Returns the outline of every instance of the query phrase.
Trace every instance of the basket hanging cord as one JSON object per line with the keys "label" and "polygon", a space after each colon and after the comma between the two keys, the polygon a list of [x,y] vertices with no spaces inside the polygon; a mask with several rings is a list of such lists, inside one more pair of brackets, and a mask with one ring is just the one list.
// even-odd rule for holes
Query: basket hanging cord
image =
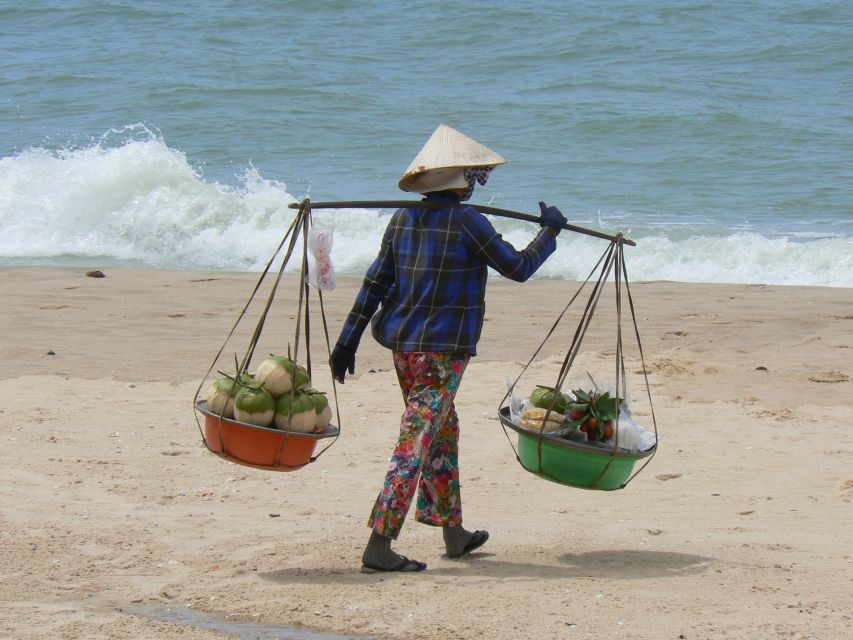
{"label": "basket hanging cord", "polygon": [[[506,401],[514,390],[520,379],[531,365],[560,323],[570,307],[579,296],[601,264],[606,258],[611,250],[610,246],[607,247],[591,270],[585,280],[576,291],[564,308],[557,317],[544,339],[524,366],[510,387],[498,406],[502,406]],[[521,463],[517,450],[510,437],[505,425],[501,424],[505,435],[515,455],[517,461]]]}
{"label": "basket hanging cord", "polygon": [[[614,430],[614,441],[609,460],[596,477],[591,484],[592,488],[598,488],[598,483],[605,475],[614,461],[618,447],[619,400],[619,375],[620,365],[624,373],[624,365],[621,330],[621,266],[624,260],[622,237],[620,232],[614,241],[615,247],[614,261],[615,265],[614,280],[615,289],[617,329],[616,348],[616,367],[615,396],[617,400],[617,407],[616,422]],[[619,488],[624,488],[624,482]]]}
{"label": "basket hanging cord", "polygon": [[[560,390],[576,357],[595,312],[607,279],[613,268],[615,248],[617,244],[615,240],[609,247],[597,281],[594,286],[568,352],[565,358],[557,379],[555,390]],[[544,422],[538,433],[537,448],[540,476],[545,474],[542,464],[542,450]],[[593,488],[612,462],[612,455],[611,459],[593,483]]]}
{"label": "basket hanging cord", "polygon": [[624,248],[621,243],[617,248],[617,267],[614,274],[615,280],[616,312],[617,324],[616,331],[617,335],[616,342],[616,369],[615,382],[616,414],[614,429],[614,451],[618,449],[620,406],[620,381],[622,393],[627,397],[627,384],[625,378],[624,355],[622,337],[622,301],[621,296],[622,274],[624,262]]}
{"label": "basket hanging cord", "polygon": [[[308,300],[310,292],[305,282],[308,271],[307,266],[307,241],[310,213],[310,203],[306,208],[306,215],[301,218],[303,254],[299,279],[299,292],[296,315],[296,324],[294,338],[294,347],[292,358],[294,362],[298,362],[298,357],[302,319],[304,314],[305,327],[306,367],[310,381],[311,377],[309,310]],[[281,463],[281,457],[284,453],[290,438],[290,433],[286,431],[275,460],[275,466],[290,467]],[[296,389],[294,385],[290,391],[291,404],[296,394]],[[317,457],[312,457],[308,462],[313,462]]]}
{"label": "basket hanging cord", "polygon": [[[301,207],[290,226],[287,233],[277,249],[276,254],[280,251],[285,239],[289,236],[290,242],[284,256],[276,278],[274,282],[245,354],[241,363],[238,364],[238,369],[235,379],[238,381],[241,374],[247,371],[258,342],[263,331],[268,313],[273,301],[286,266],[293,252],[299,233],[300,220],[304,218],[307,202],[305,206]],[[219,418],[218,425],[220,443],[225,443],[222,431],[222,413]],[[286,434],[278,455],[275,461],[279,460],[289,435],[290,434]]]}
{"label": "basket hanging cord", "polygon": [[[195,399],[199,396],[206,380],[213,370],[231,338],[242,320],[255,297],[272,266],[276,258],[296,227],[296,223],[301,212],[301,208],[287,229],[275,251],[266,264],[250,296],[216,354],[210,366],[205,375],[202,379],[195,393]],[[204,446],[207,447],[207,442],[197,414],[193,412]],[[238,371],[235,377],[235,386],[239,377],[239,364]]]}
{"label": "basket hanging cord", "polygon": [[[306,210],[310,206],[306,200],[300,208],[294,221],[294,232],[291,236],[289,245],[280,267],[278,273],[271,289],[263,310],[259,319],[245,355],[240,365],[240,373],[247,371],[257,345],[265,325],[266,320],[279,286],[286,266],[293,253],[299,234],[299,228],[302,224],[306,214]],[[300,309],[301,307],[301,288],[300,290]],[[299,330],[297,320],[297,336]]]}
{"label": "basket hanging cord", "polygon": [[[306,227],[304,235],[305,246],[303,255],[304,259],[303,267],[304,271],[303,280],[306,293],[306,309],[305,313],[306,333],[306,344],[310,345],[310,340],[308,302],[309,299],[308,292],[310,292],[307,276],[308,270],[307,257],[308,253],[307,248],[308,228],[313,222],[313,217],[309,209],[307,220],[310,224]],[[334,402],[338,428],[335,437],[322,449],[314,456],[309,460],[312,462],[319,458],[326,450],[334,444],[340,435],[342,428],[335,379],[331,375]],[[331,359],[331,350],[327,319],[325,312],[322,289],[317,288],[317,292],[327,351],[327,357]],[[309,375],[309,379],[313,379],[312,374],[310,354],[310,347],[307,356],[306,364]]]}
{"label": "basket hanging cord", "polygon": [[[303,308],[307,309],[307,304],[306,300],[307,294],[306,288],[304,285],[304,278],[307,273],[307,228],[308,220],[306,215],[300,222],[302,227],[303,243],[303,256],[301,268],[298,301],[297,305],[295,335],[294,336],[294,349],[292,359],[297,363],[299,349],[302,321]],[[310,351],[309,345],[306,345],[306,352]],[[307,324],[307,313],[305,319]]]}
{"label": "basket hanging cord", "polygon": [[[338,428],[338,432],[335,436],[312,460],[319,458],[328,448],[334,444],[342,431],[340,413],[337,394],[336,383],[332,375],[332,388],[336,414]],[[322,290],[317,290],[326,345],[327,347],[327,354],[330,359],[331,356],[331,348],[327,321],[325,313]]]}
{"label": "basket hanging cord", "polygon": [[[297,308],[297,322],[295,330],[293,360],[297,362],[301,333],[301,321],[304,317],[305,332],[306,366],[310,380],[313,380],[310,341],[310,295],[311,289],[307,279],[308,271],[308,249],[307,242],[312,219],[310,204],[306,207],[306,214],[302,221],[303,253],[303,258],[300,275],[300,293]],[[340,435],[341,425],[335,382],[332,378],[333,392],[337,417],[338,432],[333,439],[315,455],[310,457],[309,463],[317,460],[329,447],[333,445]],[[318,296],[320,303],[320,310],[327,350],[329,356],[331,352],[327,321],[322,296],[322,291],[318,289]],[[286,434],[276,459],[276,464],[282,466],[279,461],[284,452],[289,434]],[[291,394],[296,391],[292,387]]]}
{"label": "basket hanging cord", "polygon": [[[657,440],[657,430],[649,386],[642,352],[642,348],[633,305],[628,284],[627,271],[624,259],[624,245],[617,236],[612,264],[615,268],[614,272],[615,284],[617,327],[617,333],[616,364],[617,370],[615,395],[619,397],[621,379],[621,392],[626,395],[627,387],[627,379],[624,358],[623,340],[621,327],[622,319],[622,287],[623,283],[628,293],[635,333],[640,351],[646,385],[646,389],[652,411],[652,416]],[[607,463],[601,470],[591,484],[589,488],[598,488],[597,484],[606,473],[617,456],[619,413],[617,414],[614,445]],[[638,470],[616,489],[623,489],[648,464],[656,452],[656,448]],[[541,447],[542,435],[540,430],[539,449],[540,476],[550,477],[542,470]],[[557,389],[563,380],[559,379]],[[603,280],[598,281],[603,284]]]}
{"label": "basket hanging cord", "polygon": [[[651,394],[647,369],[645,364],[642,345],[636,318],[635,309],[629,285],[626,266],[623,259],[622,266],[622,270],[624,277],[625,290],[626,290],[635,335],[637,342],[645,385],[650,408],[650,412],[655,436],[655,445],[651,455],[647,457],[643,465],[628,478],[622,486],[625,486],[648,465],[657,452],[658,432],[655,414]],[[623,361],[623,376],[625,375]]]}
{"label": "basket hanging cord", "polygon": [[[554,331],[564,314],[590,280],[594,272],[601,266],[598,278],[591,293],[567,354],[560,369],[554,389],[559,391],[564,383],[577,355],[596,309],[605,284],[612,271],[614,275],[617,323],[616,332],[616,398],[620,398],[620,393],[627,395],[627,377],[625,364],[622,325],[622,288],[624,284],[640,356],[656,441],[658,437],[658,432],[641,340],[637,323],[633,299],[630,289],[624,255],[625,240],[620,233],[614,239],[551,328],[543,341],[512,384],[499,405],[503,405]],[[588,488],[599,488],[597,484],[617,457],[619,414],[617,410],[614,433],[614,446],[607,463]],[[539,464],[538,475],[565,484],[560,478],[552,478],[542,467],[542,444],[544,436],[544,423],[538,434],[538,451]],[[657,451],[657,446],[644,462],[618,489],[624,488],[645,468]],[[518,461],[521,462],[518,452],[507,431],[506,426],[501,424]]]}
{"label": "basket hanging cord", "polygon": [[577,355],[584,337],[593,317],[607,279],[613,268],[615,243],[611,243],[605,254],[605,259],[598,278],[591,293],[573,338],[572,342],[559,372],[555,389],[560,390]]}
{"label": "basket hanging cord", "polygon": [[[305,333],[306,357],[306,366],[309,376],[309,380],[313,380],[312,371],[312,365],[310,343],[311,345],[310,334],[310,311],[309,307],[310,299],[310,288],[307,279],[307,238],[308,234],[307,227],[304,236],[305,241],[303,247],[304,255],[303,264],[305,276],[303,276],[301,285],[305,293],[305,307],[304,311]],[[306,226],[308,221],[306,220]]]}
{"label": "basket hanging cord", "polygon": [[[621,330],[621,285],[624,272],[624,243],[620,233],[615,237],[610,268],[617,267],[614,271],[616,295],[617,321],[617,333],[616,364],[617,371],[615,395],[619,398],[619,391],[620,371],[623,390],[627,388],[625,371]],[[600,471],[588,487],[594,489],[599,488],[598,483],[605,475],[617,457],[618,435],[618,412],[617,417],[614,444],[607,463]],[[541,449],[542,445],[542,434],[540,430],[538,447],[540,474],[544,477],[559,481],[546,473],[542,467]],[[571,347],[579,350],[580,344],[589,324],[588,320],[577,344]],[[636,474],[635,472],[626,482],[611,490],[624,488]],[[602,272],[603,277],[599,282],[602,286],[610,272],[608,268],[606,273]],[[558,389],[562,383],[568,370],[558,380]],[[598,299],[590,311],[594,312]],[[591,319],[592,312],[587,319]]]}

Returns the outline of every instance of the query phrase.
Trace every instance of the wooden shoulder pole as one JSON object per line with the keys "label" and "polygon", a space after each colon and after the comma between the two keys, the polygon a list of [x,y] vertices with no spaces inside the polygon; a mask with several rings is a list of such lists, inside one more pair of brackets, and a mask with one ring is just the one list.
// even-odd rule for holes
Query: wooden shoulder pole
{"label": "wooden shoulder pole", "polygon": [[[425,200],[421,201],[391,200],[383,201],[346,201],[310,202],[311,209],[342,209],[347,208],[378,209],[385,208],[389,209],[412,208],[432,209],[449,207],[447,202]],[[478,204],[466,203],[466,205],[474,208],[483,213],[513,219],[537,223],[541,223],[541,216],[527,214]],[[595,230],[566,223],[562,229],[615,242],[618,237]],[[634,241],[623,237],[621,242],[630,246],[637,246]],[[290,203],[289,208],[298,209],[302,203]]]}

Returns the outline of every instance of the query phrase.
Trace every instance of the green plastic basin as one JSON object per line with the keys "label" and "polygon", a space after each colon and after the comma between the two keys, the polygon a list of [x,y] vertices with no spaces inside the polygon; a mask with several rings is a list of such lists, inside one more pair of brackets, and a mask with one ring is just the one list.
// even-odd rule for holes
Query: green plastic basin
{"label": "green plastic basin", "polygon": [[508,410],[501,409],[500,418],[503,423],[518,433],[518,455],[523,467],[530,472],[548,480],[573,487],[604,490],[619,490],[630,477],[637,460],[644,458],[651,454],[652,450],[635,454],[593,445],[578,443],[551,436],[542,436],[541,441],[541,462],[539,446],[540,437],[538,433],[529,431],[511,421],[508,416]]}

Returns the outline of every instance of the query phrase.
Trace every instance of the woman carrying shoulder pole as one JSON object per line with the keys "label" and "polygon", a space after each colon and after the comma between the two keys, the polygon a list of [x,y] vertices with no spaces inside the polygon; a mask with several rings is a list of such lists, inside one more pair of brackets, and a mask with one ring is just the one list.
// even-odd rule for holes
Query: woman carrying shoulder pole
{"label": "woman carrying shoulder pole", "polygon": [[384,482],[367,522],[373,530],[362,557],[362,572],[423,571],[427,564],[396,553],[390,546],[398,536],[416,493],[416,521],[442,528],[447,557],[460,558],[482,546],[488,538],[488,531],[463,528],[458,462],[459,421],[453,404],[461,379],[482,332],[488,267],[519,283],[528,279],[556,249],[555,238],[567,220],[559,210],[540,202],[542,230],[520,252],[502,238],[483,214],[462,203],[470,198],[476,183],[484,185],[494,167],[507,162],[499,154],[446,125],[439,126],[400,179],[399,187],[447,205],[436,209],[405,208],[395,211],[386,229],[377,256],[367,272],[333,351],[330,362],[334,377],[343,384],[346,372],[354,373],[356,349],[369,321],[376,341],[390,349],[405,403],[399,435]]}

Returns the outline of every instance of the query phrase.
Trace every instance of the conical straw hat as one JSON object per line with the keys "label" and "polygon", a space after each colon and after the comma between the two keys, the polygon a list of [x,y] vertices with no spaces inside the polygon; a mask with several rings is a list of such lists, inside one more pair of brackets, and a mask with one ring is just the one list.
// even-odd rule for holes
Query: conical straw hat
{"label": "conical straw hat", "polygon": [[446,125],[440,124],[404,173],[399,182],[400,189],[407,191],[413,191],[413,184],[420,175],[430,171],[459,167],[492,166],[506,163],[505,159],[494,151]]}

